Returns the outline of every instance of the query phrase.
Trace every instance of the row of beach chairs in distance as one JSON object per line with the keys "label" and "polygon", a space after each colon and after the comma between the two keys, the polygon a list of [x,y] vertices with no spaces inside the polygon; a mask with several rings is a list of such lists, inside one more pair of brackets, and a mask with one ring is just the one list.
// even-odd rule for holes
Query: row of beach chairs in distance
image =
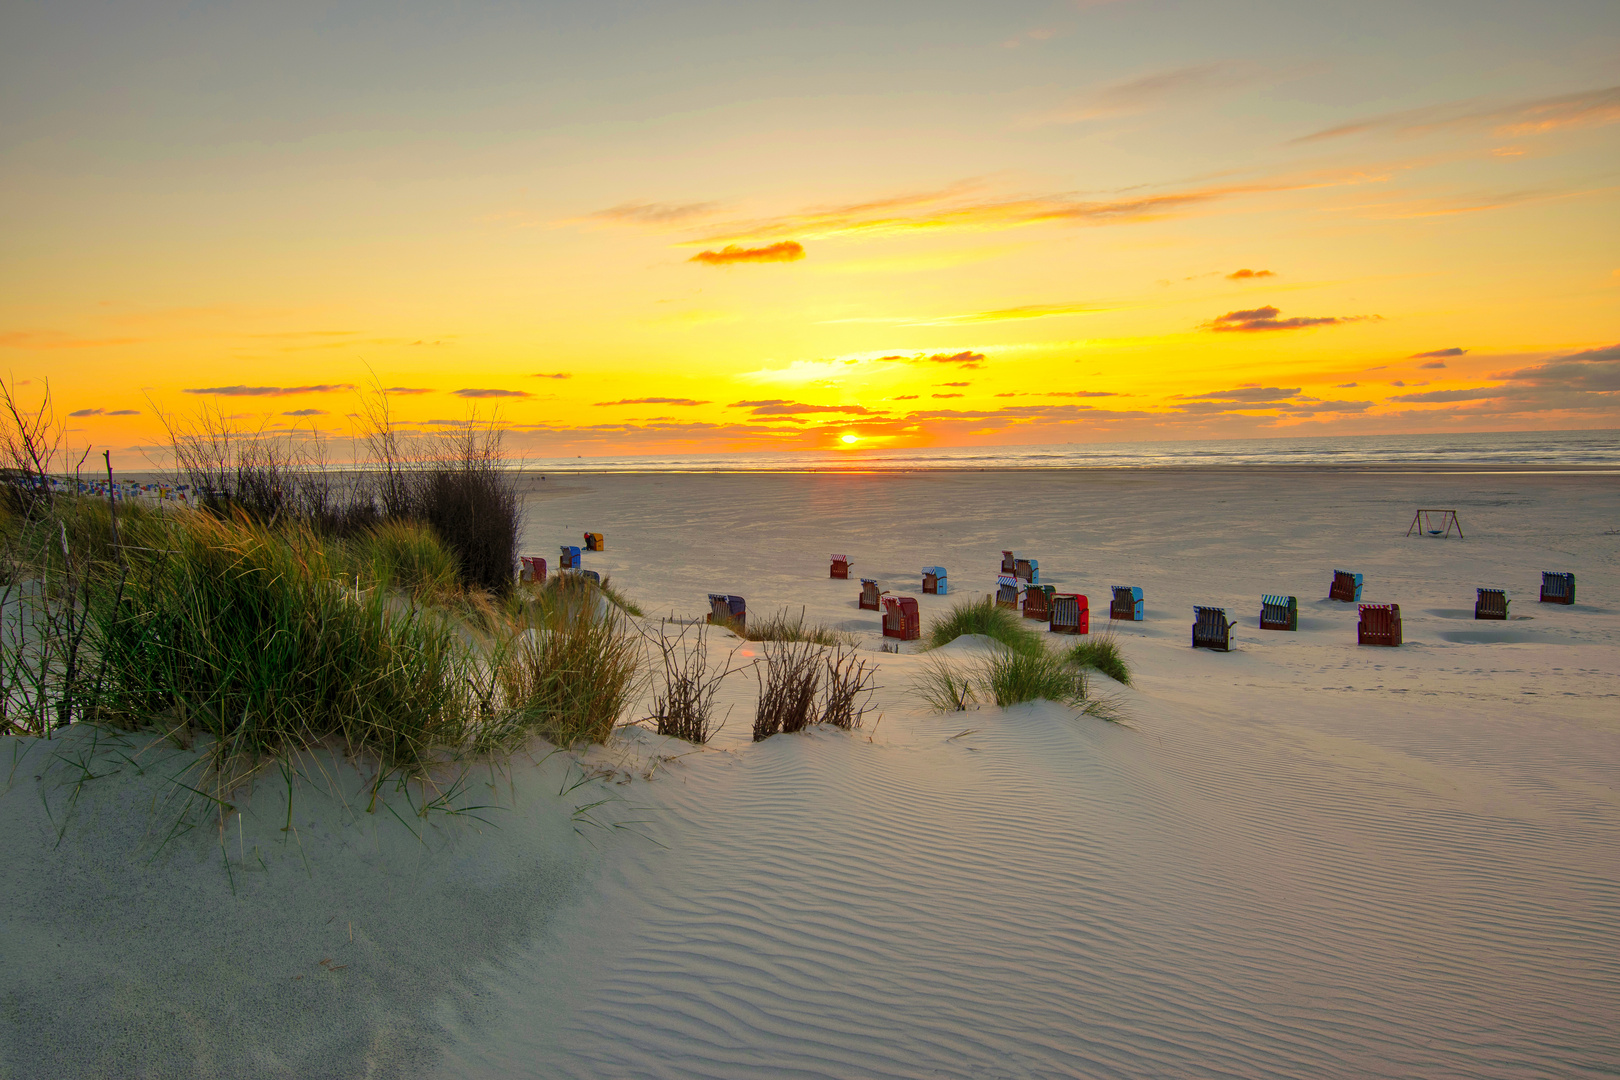
{"label": "row of beach chairs in distance", "polygon": [[[582,547],[573,545],[560,545],[558,571],[579,571],[584,577],[599,583],[601,577],[597,572],[584,570],[582,566]],[[548,572],[547,561],[542,557],[525,555],[520,557],[520,581],[542,584],[546,581]],[[585,532],[583,550],[599,552],[605,550],[605,539],[603,533]]]}

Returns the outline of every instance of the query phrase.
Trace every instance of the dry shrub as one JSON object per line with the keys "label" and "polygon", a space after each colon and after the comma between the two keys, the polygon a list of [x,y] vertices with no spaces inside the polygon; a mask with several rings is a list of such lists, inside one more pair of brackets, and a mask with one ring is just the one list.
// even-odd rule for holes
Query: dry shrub
{"label": "dry shrub", "polygon": [[860,658],[853,647],[841,645],[824,654],[824,698],[820,722],[846,730],[861,726],[862,718],[871,705],[872,696],[876,688],[873,683],[876,671],[865,659]]}
{"label": "dry shrub", "polygon": [[709,666],[706,624],[680,624],[679,632],[671,636],[668,621],[661,621],[658,636],[648,638],[659,651],[663,670],[663,688],[654,696],[651,719],[657,733],[699,744],[707,743],[720,726],[714,723],[715,698],[724,680],[738,670],[733,664],[735,647],[718,670]]}
{"label": "dry shrub", "polygon": [[754,741],[760,741],[776,734],[802,731],[813,723],[817,715],[815,707],[823,672],[819,645],[806,641],[767,641],[764,646],[764,659],[754,667],[759,686],[759,695],[753,733]]}

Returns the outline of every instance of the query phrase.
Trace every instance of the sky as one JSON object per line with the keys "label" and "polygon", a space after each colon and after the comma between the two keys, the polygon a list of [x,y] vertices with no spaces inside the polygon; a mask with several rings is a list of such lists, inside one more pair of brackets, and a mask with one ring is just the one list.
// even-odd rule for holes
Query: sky
{"label": "sky", "polygon": [[73,446],[152,455],[168,425],[214,409],[244,430],[350,437],[367,395],[386,391],[391,414],[412,431],[498,417],[519,452],[565,456],[1620,427],[1620,7],[1611,0],[1416,2],[659,3],[237,4],[18,2],[0,9],[0,370],[24,403],[48,392]]}

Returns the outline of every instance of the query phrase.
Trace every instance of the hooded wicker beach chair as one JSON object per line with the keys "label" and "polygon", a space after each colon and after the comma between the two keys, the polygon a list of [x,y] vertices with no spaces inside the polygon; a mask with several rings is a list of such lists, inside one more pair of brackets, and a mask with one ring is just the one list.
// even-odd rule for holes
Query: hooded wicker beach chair
{"label": "hooded wicker beach chair", "polygon": [[1540,602],[1574,605],[1576,592],[1576,579],[1573,573],[1543,571],[1540,594]]}
{"label": "hooded wicker beach chair", "polygon": [[1296,597],[1291,596],[1265,594],[1262,598],[1262,608],[1260,618],[1260,629],[1267,630],[1298,631],[1298,606]]}
{"label": "hooded wicker beach chair", "polygon": [[1222,651],[1230,651],[1232,624],[1224,608],[1217,607],[1195,606],[1195,621],[1192,627],[1192,648],[1205,648]]}
{"label": "hooded wicker beach chair", "polygon": [[946,568],[939,566],[923,568],[922,576],[923,580],[922,587],[923,594],[947,595],[948,591]]}
{"label": "hooded wicker beach chair", "polygon": [[884,596],[882,600],[885,609],[883,619],[882,633],[884,637],[890,637],[902,640],[916,640],[920,638],[920,618],[917,599],[910,597]]}
{"label": "hooded wicker beach chair", "polygon": [[1084,594],[1066,594],[1054,593],[1050,598],[1051,614],[1049,624],[1049,631],[1054,633],[1089,634],[1089,600]]}
{"label": "hooded wicker beach chair", "polygon": [[1039,584],[1039,567],[1038,560],[1019,557],[1015,561],[1015,567],[1014,576],[1031,584]]}
{"label": "hooded wicker beach chair", "polygon": [[580,569],[581,565],[581,549],[577,546],[561,545],[558,570]]}
{"label": "hooded wicker beach chair", "polygon": [[1003,550],[1000,569],[1000,573],[1012,575],[1016,573],[1016,566],[1017,558],[1014,552],[1010,550]]}
{"label": "hooded wicker beach chair", "polygon": [[1474,616],[1476,620],[1507,620],[1509,600],[1505,589],[1478,588]]}
{"label": "hooded wicker beach chair", "polygon": [[589,551],[598,552],[605,550],[605,539],[603,534],[598,532],[584,532],[585,549]]}
{"label": "hooded wicker beach chair", "polygon": [[1055,592],[1055,587],[1050,585],[1032,585],[1024,590],[1023,618],[1050,622],[1052,607],[1052,598]]}
{"label": "hooded wicker beach chair", "polygon": [[1007,607],[1017,610],[1019,603],[1020,586],[1017,578],[1009,574],[1000,574],[997,579],[996,605],[1003,607]]}
{"label": "hooded wicker beach chair", "polygon": [[709,623],[732,627],[739,635],[743,633],[746,623],[746,602],[743,597],[729,594],[707,594],[711,607],[711,611],[707,619]]}
{"label": "hooded wicker beach chair", "polygon": [[845,579],[849,578],[850,563],[846,555],[834,554],[831,556],[830,573],[830,578],[839,579]]}
{"label": "hooded wicker beach chair", "polygon": [[1368,645],[1393,647],[1402,645],[1402,626],[1399,604],[1364,604],[1359,607],[1360,621],[1358,627],[1358,645]]}
{"label": "hooded wicker beach chair", "polygon": [[1110,607],[1110,618],[1116,620],[1143,621],[1144,613],[1143,591],[1140,587],[1120,586],[1112,586],[1112,601]]}
{"label": "hooded wicker beach chair", "polygon": [[875,579],[866,579],[861,579],[862,589],[858,602],[859,608],[867,610],[880,610],[882,606],[881,601],[881,593],[878,583]]}
{"label": "hooded wicker beach chair", "polygon": [[576,571],[582,578],[590,581],[595,584],[600,585],[601,581],[600,575],[597,571],[589,570],[580,570]]}
{"label": "hooded wicker beach chair", "polygon": [[543,557],[533,556],[522,556],[520,560],[522,568],[520,572],[520,580],[540,584],[545,583],[547,576],[547,562]]}
{"label": "hooded wicker beach chair", "polygon": [[1335,570],[1329,593],[1329,599],[1350,603],[1358,602],[1361,598],[1363,579],[1362,574]]}

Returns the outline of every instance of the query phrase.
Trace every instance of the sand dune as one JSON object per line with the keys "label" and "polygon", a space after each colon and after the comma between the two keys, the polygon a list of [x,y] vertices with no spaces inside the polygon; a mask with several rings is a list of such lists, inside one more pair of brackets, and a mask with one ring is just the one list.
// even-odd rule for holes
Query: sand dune
{"label": "sand dune", "polygon": [[[704,752],[636,731],[586,757],[603,777],[562,794],[581,772],[562,756],[479,780],[457,805],[499,804],[478,819],[436,816],[418,839],[398,821],[313,791],[301,795],[299,841],[287,844],[285,794],[261,784],[235,838],[198,829],[149,864],[152,778],[94,782],[64,818],[64,773],[19,767],[0,802],[5,932],[1,1059],[14,1075],[453,1076],[1610,1076],[1620,1065],[1620,635],[1613,476],[1162,473],[573,477],[535,481],[529,536],[542,555],[588,528],[607,533],[608,551],[585,558],[650,611],[695,615],[709,590],[743,593],[755,614],[790,605],[877,643],[877,615],[855,608],[858,583],[826,579],[826,553],[847,550],[861,575],[915,596],[921,566],[943,562],[959,596],[988,591],[1003,546],[1039,557],[1043,578],[1103,603],[1109,583],[1142,585],[1149,621],[1117,628],[1138,677],[1118,693],[1130,726],[1109,725],[1045,703],[932,717],[908,693],[918,656],[880,656],[879,724],[748,743],[753,685],[740,676],[726,690],[732,720]],[[1321,600],[1335,565],[1365,574],[1367,600],[1400,602],[1408,645],[1394,651],[1355,647],[1353,607]],[[1192,603],[1229,605],[1243,618],[1228,656],[1188,648]],[[1417,505],[1457,506],[1467,542],[1402,537]],[[1261,591],[1300,595],[1301,632],[1264,634],[1253,625]],[[1582,604],[1560,609],[1533,601],[1541,568],[1577,571]],[[1470,619],[1475,585],[1510,586],[1515,620],[1487,625]],[[921,597],[925,620],[953,599]]]}

